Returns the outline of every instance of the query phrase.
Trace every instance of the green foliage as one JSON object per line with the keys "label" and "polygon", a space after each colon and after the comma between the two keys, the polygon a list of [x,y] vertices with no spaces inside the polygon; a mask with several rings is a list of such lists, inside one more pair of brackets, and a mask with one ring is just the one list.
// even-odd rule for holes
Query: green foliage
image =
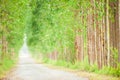
{"label": "green foliage", "polygon": [[[26,15],[25,15],[27,7],[27,5],[29,1],[27,0],[0,0],[0,77],[1,77],[2,74],[6,72],[5,71],[9,70],[14,64],[13,63],[15,59],[11,59],[12,56],[9,54],[13,53],[10,51],[14,49],[14,54],[15,52],[14,56],[16,56],[13,58],[17,57],[18,53],[19,50],[23,42],[23,37],[25,25],[26,20],[25,22],[25,19]],[[5,45],[6,47],[6,49],[3,53],[2,51],[2,47],[3,49]],[[3,42],[5,43],[1,43],[1,42]],[[4,56],[1,55],[5,54],[4,55]],[[4,40],[3,38],[4,36]]]}
{"label": "green foliage", "polygon": [[106,66],[104,67],[100,70],[96,72],[102,74],[107,74],[112,75],[118,77],[120,76],[120,67],[116,69],[117,68],[107,67]]}
{"label": "green foliage", "polygon": [[115,48],[111,48],[112,55],[111,53],[111,56],[115,59],[113,60],[117,62],[114,63],[117,63],[118,55],[118,50]]}
{"label": "green foliage", "polygon": [[[105,23],[102,23],[105,16],[105,4],[104,0],[99,1],[95,0],[93,0],[95,4],[91,4],[91,1],[87,0],[30,0],[26,13],[27,17],[25,18],[26,22],[26,26],[25,30],[28,38],[28,42],[29,48],[34,56],[37,56],[38,59],[41,54],[42,56],[43,62],[50,63],[56,65],[68,67],[74,69],[78,69],[85,70],[93,72],[97,72],[99,73],[98,65],[96,63],[92,65],[90,65],[88,61],[88,57],[85,57],[83,61],[81,62],[76,61],[76,60],[75,39],[77,35],[80,36],[82,35],[84,43],[84,45],[80,47],[84,47],[84,55],[87,55],[87,31],[88,26],[91,24],[94,28],[95,30],[96,25],[100,27],[101,30],[101,26]],[[106,70],[107,72],[105,73],[109,74],[110,73],[111,74],[115,73],[117,75],[117,71],[119,74],[119,71],[115,70],[115,72],[113,70],[115,69],[111,69],[104,67],[100,72],[104,73],[103,70],[107,69]],[[59,51],[58,52],[57,60],[53,61],[55,60],[49,59],[49,57],[47,57],[55,51]],[[118,52],[116,49],[113,49],[111,50],[113,54],[110,56],[114,57],[115,62],[116,61]],[[92,15],[94,15],[94,23],[92,23],[88,24],[88,17]],[[114,17],[113,13],[110,9],[110,19],[111,21],[113,16]],[[100,39],[102,38],[102,34],[100,34]],[[97,10],[91,10],[95,8]],[[89,31],[92,32],[92,29]],[[92,37],[94,37],[95,33]],[[92,42],[91,45],[93,44]],[[114,0],[110,0],[112,1]]]}
{"label": "green foliage", "polygon": [[22,43],[23,36],[25,25],[25,16],[27,15],[25,15],[27,7],[26,4],[27,6],[28,2],[27,0],[22,1],[24,0],[20,1],[14,0],[13,1],[7,0],[1,0],[0,3],[1,4],[0,7],[0,14],[1,12],[0,17],[1,15],[0,20],[0,34],[1,32],[0,37],[0,41],[1,39],[1,35],[3,35],[8,43],[8,47],[9,49],[11,48],[15,48],[15,52],[16,50],[17,52],[20,47]]}
{"label": "green foliage", "polygon": [[[39,1],[36,0],[36,1],[30,4],[31,5],[28,12],[30,14],[28,15],[32,14],[32,16],[29,16],[28,23],[26,30],[28,34],[28,45],[33,47],[33,46],[37,48],[40,52],[44,54],[46,53],[50,53],[55,50],[59,51],[60,54],[65,53],[64,50],[66,48],[71,49],[71,53],[74,53],[74,36],[75,38],[74,31],[73,27],[74,28],[73,24],[74,18],[72,17],[74,12],[70,11],[70,7],[73,7],[70,4],[71,1],[50,1],[46,0],[42,1],[43,0]],[[31,21],[29,20],[30,18],[31,20]],[[29,25],[30,24],[32,25]]]}
{"label": "green foliage", "polygon": [[14,66],[16,61],[8,59],[9,58],[4,58],[3,62],[0,62],[0,77],[1,79],[4,75],[5,77],[5,74],[8,70]]}

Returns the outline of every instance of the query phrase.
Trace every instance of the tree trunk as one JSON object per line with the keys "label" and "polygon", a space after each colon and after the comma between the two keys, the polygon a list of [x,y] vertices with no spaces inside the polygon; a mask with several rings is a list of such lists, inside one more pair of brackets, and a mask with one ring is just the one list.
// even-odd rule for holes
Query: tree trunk
{"label": "tree trunk", "polygon": [[107,65],[110,66],[110,34],[109,21],[109,0],[106,0],[106,21],[107,33]]}
{"label": "tree trunk", "polygon": [[120,0],[118,2],[119,7],[118,5],[119,9],[118,7],[118,11],[119,15],[118,13],[119,20],[118,18],[119,22],[118,20],[119,24],[118,23],[119,27],[118,25],[119,28],[118,31],[119,29],[118,33],[119,31],[118,35],[119,33],[118,37],[119,35],[118,39],[119,37],[118,44],[118,55],[119,59],[118,60],[120,64]]}

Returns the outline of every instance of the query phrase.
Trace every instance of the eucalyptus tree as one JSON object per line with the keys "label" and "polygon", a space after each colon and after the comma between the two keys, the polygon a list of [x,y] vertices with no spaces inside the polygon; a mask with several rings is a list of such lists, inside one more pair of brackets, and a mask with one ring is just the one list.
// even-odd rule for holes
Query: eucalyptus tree
{"label": "eucalyptus tree", "polygon": [[12,0],[14,1],[6,0],[0,0],[0,34],[1,32],[0,37],[0,39],[2,43],[1,48],[2,48],[2,52],[1,53],[5,56],[1,56],[3,57],[10,55],[7,53],[10,53],[10,51],[13,47],[15,50],[15,52],[18,52],[18,50],[20,47],[22,43],[22,41],[25,25],[25,19],[26,15],[25,15],[27,7],[28,1],[26,0],[22,1]]}

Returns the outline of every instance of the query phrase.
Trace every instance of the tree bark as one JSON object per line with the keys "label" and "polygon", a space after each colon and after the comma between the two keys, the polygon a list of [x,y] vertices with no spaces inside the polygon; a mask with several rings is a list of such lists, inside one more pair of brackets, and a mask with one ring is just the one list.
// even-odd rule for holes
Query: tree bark
{"label": "tree bark", "polygon": [[106,21],[107,33],[107,65],[110,66],[110,34],[109,21],[109,0],[106,0]]}
{"label": "tree bark", "polygon": [[118,39],[119,37],[118,44],[118,60],[120,64],[120,0],[118,2],[118,16],[119,20],[118,18],[119,22],[118,20],[119,24],[118,23],[119,27],[118,25],[119,28],[118,31],[119,29],[118,33],[119,31],[118,35],[119,33],[118,37],[119,35]]}

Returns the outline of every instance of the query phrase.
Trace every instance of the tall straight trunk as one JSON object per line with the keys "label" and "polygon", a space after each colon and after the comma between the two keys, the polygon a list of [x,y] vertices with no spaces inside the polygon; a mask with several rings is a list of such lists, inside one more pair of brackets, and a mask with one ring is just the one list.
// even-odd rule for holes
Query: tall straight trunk
{"label": "tall straight trunk", "polygon": [[120,64],[120,0],[118,2],[119,7],[118,5],[119,9],[118,7],[118,14],[119,20],[118,18],[119,22],[118,20],[119,24],[118,23],[119,27],[118,25],[119,28],[118,31],[119,29],[118,33],[119,31],[118,35],[119,33],[118,37],[119,35],[118,39],[119,37],[118,44],[118,58],[119,56],[118,60]]}
{"label": "tall straight trunk", "polygon": [[90,57],[90,53],[91,51],[89,41],[90,43],[90,38],[89,33],[90,35],[90,31],[89,28],[90,30],[89,24],[90,26],[90,18],[89,20],[90,16],[88,14],[88,18],[87,21],[88,19],[87,24],[88,24],[87,27],[87,48],[88,52],[87,50],[88,56],[88,61],[90,65],[90,59],[91,61]]}
{"label": "tall straight trunk", "polygon": [[81,49],[80,47],[81,51],[80,50],[81,54],[81,58],[80,56],[82,62],[84,59],[84,44],[83,39],[83,35],[80,35],[80,39],[81,47],[80,45]]}
{"label": "tall straight trunk", "polygon": [[[84,34],[85,34],[83,29],[81,33],[83,34],[79,37],[81,37],[81,61],[84,61]],[[81,16],[81,20],[84,26],[84,16],[85,15]],[[82,9],[82,13],[84,13],[83,9],[81,8]]]}
{"label": "tall straight trunk", "polygon": [[95,62],[97,62],[97,34],[96,25],[95,27],[95,33],[94,31],[95,37]]}
{"label": "tall straight trunk", "polygon": [[[113,17],[109,16],[110,18],[109,17],[109,21],[110,35],[110,48],[111,46],[110,52],[110,56],[111,54],[110,59],[110,66],[113,66],[113,59],[114,61],[113,56],[113,50],[115,46],[114,44],[115,34],[115,26],[114,22],[116,22],[112,20],[116,20],[114,18],[114,12],[113,14],[110,10],[109,14],[113,16]],[[112,10],[113,12],[114,8],[114,3],[113,2],[109,2],[109,6]]]}
{"label": "tall straight trunk", "polygon": [[93,55],[92,53],[93,64],[95,64],[96,60],[96,52],[95,54],[96,50],[95,43],[96,45],[95,40],[95,35],[96,37],[95,32],[95,16],[96,18],[95,13],[95,0],[92,0],[92,8],[93,12],[92,15],[93,13],[92,18],[92,51]]}
{"label": "tall straight trunk", "polygon": [[105,55],[106,57],[105,46],[105,16],[103,16],[102,23],[102,28],[103,32],[101,33],[103,33],[102,44],[103,56],[102,61],[103,59],[103,66],[107,65],[104,63],[106,63],[105,58],[106,60]]}
{"label": "tall straight trunk", "polygon": [[[104,38],[105,32],[105,16],[103,15],[101,22],[101,68],[105,66],[105,57],[104,59],[105,55],[105,51],[104,53],[105,49],[104,51],[105,47],[104,44],[105,46],[105,36]],[[102,1],[102,5],[100,6],[103,6],[103,8],[102,12],[105,13],[104,6],[103,3],[104,5],[104,0]]]}
{"label": "tall straight trunk", "polygon": [[100,28],[99,30],[100,27],[97,19],[96,24],[97,24],[96,27],[96,36],[97,34],[96,39],[96,44],[97,54],[96,52],[97,56],[96,54],[97,58],[97,63],[99,70],[101,68],[100,61],[100,34],[99,36],[100,32]]}
{"label": "tall straight trunk", "polygon": [[[116,7],[115,12],[115,26],[116,30],[115,35],[115,45],[117,50],[119,51],[119,42],[120,44],[119,39],[120,35],[119,34],[119,0],[117,0],[115,4],[115,9]],[[115,69],[117,66],[116,62],[118,62],[118,59],[115,59],[114,64]],[[119,52],[118,53],[119,55]]]}
{"label": "tall straight trunk", "polygon": [[94,64],[95,62],[94,58],[95,60],[95,37],[94,30],[95,32],[94,25],[94,15],[93,11],[94,7],[94,0],[90,0],[90,2],[92,5],[92,7],[90,7],[89,11],[87,25],[88,23],[87,28],[87,38],[88,42],[87,40],[88,47],[87,45],[88,50],[87,54],[88,52],[88,58],[90,65]]}
{"label": "tall straight trunk", "polygon": [[96,13],[95,9],[96,11],[96,6],[95,5],[96,1],[94,0],[94,10],[93,8],[94,12],[94,60],[95,64],[97,61],[97,42],[96,37],[97,39],[97,35],[96,32],[97,34],[96,29],[96,19],[97,15],[96,17]]}
{"label": "tall straight trunk", "polygon": [[107,11],[107,3],[106,5],[107,1],[105,0],[104,1],[105,4],[104,5],[105,17],[104,16],[105,27],[104,40],[104,54],[105,52],[104,56],[105,62],[105,66],[109,65],[108,64],[107,61],[108,63],[108,56],[107,58],[108,52],[108,47],[107,49],[108,44],[107,46],[108,42],[107,37],[107,19],[108,21],[107,17],[107,13],[106,15]]}
{"label": "tall straight trunk", "polygon": [[88,33],[87,31],[88,43],[87,41],[88,47],[88,57],[90,65],[92,65],[94,61],[93,60],[93,55],[94,54],[93,50],[94,52],[93,47],[94,47],[93,42],[93,37],[94,39],[93,35],[94,36],[93,26],[93,22],[92,18],[93,20],[93,15],[89,14],[88,17],[88,27],[87,25],[88,28],[87,29]]}
{"label": "tall straight trunk", "polygon": [[106,0],[106,22],[107,26],[106,24],[107,30],[107,65],[110,66],[110,34],[109,21],[109,0]]}
{"label": "tall straight trunk", "polygon": [[83,35],[78,35],[77,33],[76,37],[75,44],[76,49],[75,47],[76,53],[76,57],[77,61],[78,61],[82,62],[84,58],[84,52],[83,54],[84,46],[83,39]]}
{"label": "tall straight trunk", "polygon": [[6,52],[6,42],[4,34],[4,27],[2,27],[2,52],[1,57],[3,60]]}
{"label": "tall straight trunk", "polygon": [[1,59],[5,58],[4,57],[4,41],[3,32],[2,35],[2,52]]}
{"label": "tall straight trunk", "polygon": [[99,31],[98,36],[99,34],[98,38],[99,50],[99,67],[101,70],[101,52],[102,54],[101,49],[101,21],[99,21],[99,28],[98,29]]}
{"label": "tall straight trunk", "polygon": [[100,25],[100,68],[102,68],[103,64],[103,45],[102,47],[103,41],[103,30],[102,25],[102,21],[99,22],[101,22]]}

